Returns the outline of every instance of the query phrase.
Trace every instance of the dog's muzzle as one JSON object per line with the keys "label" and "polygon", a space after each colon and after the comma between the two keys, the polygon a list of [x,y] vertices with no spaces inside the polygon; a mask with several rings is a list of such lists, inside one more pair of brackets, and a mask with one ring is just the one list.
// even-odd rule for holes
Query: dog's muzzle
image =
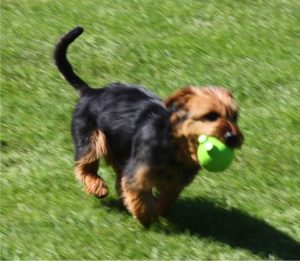
{"label": "dog's muzzle", "polygon": [[233,148],[237,148],[241,146],[241,142],[238,134],[236,134],[230,131],[227,131],[224,136],[225,142],[229,147]]}

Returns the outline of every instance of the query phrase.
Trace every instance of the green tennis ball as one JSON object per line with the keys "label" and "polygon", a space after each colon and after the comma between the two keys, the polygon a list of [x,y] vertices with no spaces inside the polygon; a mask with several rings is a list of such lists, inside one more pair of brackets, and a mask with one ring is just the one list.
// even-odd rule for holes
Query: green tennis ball
{"label": "green tennis ball", "polygon": [[214,172],[220,172],[225,170],[232,163],[234,156],[234,151],[225,144],[219,140],[211,136],[201,135],[198,139],[199,143],[197,153],[198,159],[202,167],[209,171]]}

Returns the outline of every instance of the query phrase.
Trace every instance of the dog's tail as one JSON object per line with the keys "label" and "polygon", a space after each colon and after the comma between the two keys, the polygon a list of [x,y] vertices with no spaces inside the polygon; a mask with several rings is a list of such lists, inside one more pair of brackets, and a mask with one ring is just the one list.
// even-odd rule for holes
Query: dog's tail
{"label": "dog's tail", "polygon": [[81,96],[91,89],[88,84],[81,79],[73,70],[73,69],[66,56],[68,47],[75,39],[83,33],[83,28],[78,26],[73,29],[67,33],[63,36],[61,38],[56,45],[54,52],[54,55],[55,63],[59,70],[68,82],[79,92]]}

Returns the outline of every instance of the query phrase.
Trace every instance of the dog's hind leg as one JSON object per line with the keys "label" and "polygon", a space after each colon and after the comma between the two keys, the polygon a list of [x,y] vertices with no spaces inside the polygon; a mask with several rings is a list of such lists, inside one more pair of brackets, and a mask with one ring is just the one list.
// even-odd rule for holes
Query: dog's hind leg
{"label": "dog's hind leg", "polygon": [[99,165],[99,160],[104,157],[107,153],[107,145],[105,136],[103,132],[99,130],[95,130],[90,136],[86,150],[82,155],[76,157],[75,176],[76,174],[77,179],[83,183],[85,187],[85,191],[89,194],[92,194],[100,198],[106,197],[109,193],[108,188],[103,180],[97,173]]}

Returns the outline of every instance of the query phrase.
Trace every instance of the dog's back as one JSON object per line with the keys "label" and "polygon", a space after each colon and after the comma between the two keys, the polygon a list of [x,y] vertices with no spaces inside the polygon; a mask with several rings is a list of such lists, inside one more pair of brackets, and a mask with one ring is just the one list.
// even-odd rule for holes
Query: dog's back
{"label": "dog's back", "polygon": [[[109,157],[123,166],[130,156],[135,145],[134,137],[142,131],[152,131],[149,126],[153,125],[152,128],[157,128],[151,135],[157,135],[163,129],[168,127],[169,110],[166,109],[162,101],[151,93],[142,87],[118,83],[115,83],[99,89],[93,89],[93,91],[79,99],[73,117],[72,131],[75,143],[80,143],[81,135],[77,135],[78,133],[77,129],[81,122],[84,124],[86,133],[91,132],[95,129],[101,130],[105,135],[110,151]],[[86,148],[76,145],[78,157],[82,154],[80,150],[84,151]],[[165,126],[159,125],[158,122],[162,122]],[[148,127],[143,129],[143,125]]]}
{"label": "dog's back", "polygon": [[80,97],[73,115],[72,132],[76,150],[76,160],[78,160],[89,150],[90,144],[90,140],[86,138],[91,136],[94,130],[101,130],[106,137],[106,141],[110,147],[111,157],[120,164],[128,159],[132,151],[133,138],[140,130],[145,122],[157,120],[157,118],[164,118],[164,123],[169,115],[169,112],[161,100],[152,93],[142,87],[127,84],[115,83],[99,89],[93,89],[75,73],[67,58],[67,51],[69,46],[75,39],[81,35],[83,31],[83,27],[76,27],[61,37],[55,48],[54,55],[55,62],[59,70],[67,81],[79,92]]}

